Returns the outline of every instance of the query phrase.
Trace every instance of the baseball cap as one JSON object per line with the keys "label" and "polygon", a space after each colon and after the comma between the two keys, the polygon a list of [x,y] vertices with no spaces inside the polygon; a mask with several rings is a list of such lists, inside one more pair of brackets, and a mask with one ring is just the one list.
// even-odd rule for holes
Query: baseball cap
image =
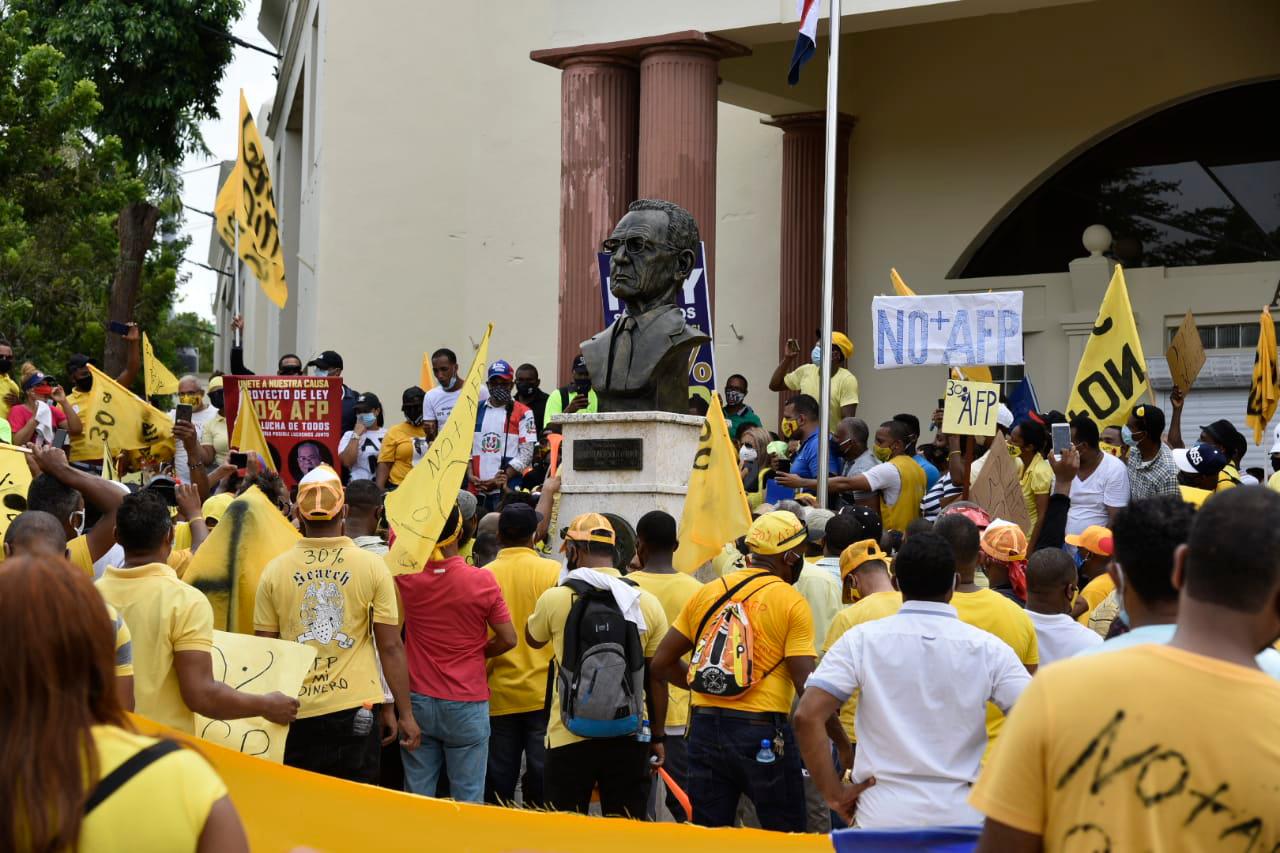
{"label": "baseball cap", "polygon": [[1278,424],[1274,432],[1273,439],[1273,444],[1269,452],[1271,454],[1275,454],[1280,453],[1280,424]]}
{"label": "baseball cap", "polygon": [[360,407],[368,411],[374,409],[382,409],[382,404],[376,394],[369,392],[365,392],[357,396],[355,403],[355,407]]}
{"label": "baseball cap", "polygon": [[584,357],[580,354],[574,357],[571,369],[572,372],[576,372],[580,371],[587,372],[588,370]]}
{"label": "baseball cap", "polygon": [[309,520],[331,520],[340,512],[346,501],[340,478],[334,469],[327,465],[322,464],[306,475],[298,482],[297,507],[300,515]]}
{"label": "baseball cap", "polygon": [[877,512],[866,507],[854,505],[841,508],[840,514],[853,518],[859,522],[866,537],[878,540],[882,534],[882,520]]}
{"label": "baseball cap", "polygon": [[1224,447],[1230,447],[1234,436],[1240,434],[1235,426],[1227,419],[1220,419],[1214,421],[1208,425],[1201,426],[1201,430],[1207,433],[1220,445]]}
{"label": "baseball cap", "polygon": [[51,376],[38,371],[27,378],[22,384],[23,391],[29,390],[40,385],[51,385],[55,384],[55,380]]}
{"label": "baseball cap", "polygon": [[842,333],[833,331],[832,336],[832,344],[841,350],[847,362],[852,356],[854,348],[853,344],[849,337]]}
{"label": "baseball cap", "polygon": [[337,353],[333,351],[326,350],[321,352],[319,356],[309,362],[307,366],[315,366],[324,369],[328,369],[337,368],[342,369],[344,366],[342,357]]}
{"label": "baseball cap", "polygon": [[1065,541],[1069,544],[1089,551],[1093,553],[1111,557],[1114,553],[1114,542],[1113,535],[1110,529],[1097,525],[1091,525],[1079,534],[1065,536]]}
{"label": "baseball cap", "polygon": [[759,517],[751,525],[746,536],[746,543],[750,551],[766,556],[780,554],[804,542],[807,537],[806,527],[793,513],[782,510],[775,510]]}
{"label": "baseball cap", "polygon": [[475,516],[478,504],[476,497],[470,491],[463,489],[459,489],[457,503],[462,522],[469,521]]}
{"label": "baseball cap", "polygon": [[402,406],[413,403],[417,404],[421,404],[425,395],[424,390],[416,386],[411,386],[402,392]]}
{"label": "baseball cap", "polygon": [[1220,449],[1211,445],[1200,443],[1189,448],[1173,449],[1172,455],[1178,469],[1183,472],[1195,474],[1216,474],[1227,465],[1227,457]]}
{"label": "baseball cap", "polygon": [[1014,420],[1012,412],[1007,405],[1001,404],[998,410],[996,420],[998,425],[1008,429],[1012,428]]}
{"label": "baseball cap", "polygon": [[69,357],[67,363],[67,367],[69,371],[81,368],[92,364],[97,367],[97,360],[81,353],[76,353]]}
{"label": "baseball cap", "polygon": [[514,381],[514,370],[508,361],[500,359],[493,362],[488,368],[487,379],[499,378],[503,378]]}
{"label": "baseball cap", "polygon": [[807,542],[815,543],[825,538],[825,529],[828,522],[836,514],[832,511],[820,508],[811,508],[806,512],[804,521],[808,531]]}
{"label": "baseball cap", "polygon": [[1028,545],[1026,535],[1018,525],[1001,519],[995,519],[981,535],[981,549],[990,556],[1003,562],[1009,562],[1026,559]]}
{"label": "baseball cap", "polygon": [[219,522],[234,499],[234,495],[224,492],[209,497],[202,506],[201,513],[206,522],[210,521]]}
{"label": "baseball cap", "polygon": [[888,563],[888,556],[874,539],[867,539],[851,544],[841,554],[839,560],[840,572],[842,579],[846,577],[866,562],[878,560]]}
{"label": "baseball cap", "polygon": [[538,525],[538,516],[534,508],[525,503],[512,503],[502,509],[499,516],[498,525],[499,536],[506,541],[518,541],[526,539],[534,534]]}
{"label": "baseball cap", "polygon": [[218,390],[223,390],[224,387],[222,375],[211,377],[206,390],[210,392]]}
{"label": "baseball cap", "polygon": [[967,518],[977,526],[980,531],[985,529],[992,524],[992,519],[986,511],[971,502],[958,502],[950,505],[940,511],[939,518],[948,515],[957,514]]}
{"label": "baseball cap", "polygon": [[[562,536],[565,542],[560,550],[565,551],[568,541],[595,542],[616,545],[616,536],[613,526],[605,516],[599,513],[585,513],[574,518],[570,525],[562,531]],[[498,521],[501,525],[501,515]]]}

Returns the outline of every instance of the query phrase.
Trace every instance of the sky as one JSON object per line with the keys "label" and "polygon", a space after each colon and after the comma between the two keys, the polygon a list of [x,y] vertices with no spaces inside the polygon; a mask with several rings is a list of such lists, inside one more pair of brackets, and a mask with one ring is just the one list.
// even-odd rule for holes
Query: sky
{"label": "sky", "polygon": [[[278,61],[272,57],[235,45],[233,58],[225,71],[217,104],[220,118],[201,122],[200,130],[213,156],[189,155],[182,163],[184,185],[182,199],[185,205],[207,211],[212,210],[217,190],[218,162],[236,157],[236,130],[239,114],[239,91],[243,88],[251,113],[256,117],[261,106],[274,97],[276,86],[274,74]],[[211,304],[216,291],[216,274],[187,262],[180,271],[190,275],[189,281],[179,289],[177,311],[190,311],[212,319]],[[183,232],[193,240],[186,253],[187,258],[202,263],[207,263],[213,219],[187,209]],[[256,27],[262,0],[247,0],[243,16],[232,28],[233,34],[244,41],[271,50],[272,46]]]}

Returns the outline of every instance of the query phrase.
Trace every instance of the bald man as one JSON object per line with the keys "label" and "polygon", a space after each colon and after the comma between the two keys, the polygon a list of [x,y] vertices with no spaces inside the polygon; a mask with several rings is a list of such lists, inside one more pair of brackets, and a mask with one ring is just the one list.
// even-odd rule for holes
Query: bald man
{"label": "bald man", "polygon": [[18,515],[11,523],[4,536],[4,553],[6,558],[23,555],[46,555],[65,556],[67,549],[67,538],[62,522],[48,512],[29,510]]}

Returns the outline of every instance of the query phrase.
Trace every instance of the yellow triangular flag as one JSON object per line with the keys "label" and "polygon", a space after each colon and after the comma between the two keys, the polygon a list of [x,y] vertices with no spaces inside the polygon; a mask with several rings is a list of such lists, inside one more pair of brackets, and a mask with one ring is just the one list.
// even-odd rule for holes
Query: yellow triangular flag
{"label": "yellow triangular flag", "polygon": [[720,553],[726,543],[734,541],[746,533],[751,523],[751,515],[741,478],[737,456],[730,439],[718,396],[713,394],[693,463],[679,528],[679,545],[672,562],[676,569],[689,574],[696,572],[702,565]]}
{"label": "yellow triangular flag", "polygon": [[100,441],[117,450],[149,450],[153,456],[173,458],[174,446],[172,431],[173,422],[169,417],[136,396],[113,379],[93,366],[88,366],[94,378],[88,410],[93,413],[91,419],[83,425],[89,441]]}
{"label": "yellow triangular flag", "polygon": [[256,412],[256,408],[243,383],[241,383],[238,408],[229,446],[241,452],[257,452],[273,472],[277,470],[264,435]]}
{"label": "yellow triangular flag", "polygon": [[[993,382],[990,368],[982,365],[975,366],[951,367],[951,378],[960,381],[968,380],[973,381]],[[900,296],[909,297],[917,295],[903,280],[895,268],[891,268],[891,279],[896,295]]]}
{"label": "yellow triangular flag", "polygon": [[1268,307],[1264,307],[1260,316],[1259,339],[1255,356],[1250,392],[1246,409],[1246,423],[1254,428],[1255,445],[1260,445],[1267,426],[1275,412],[1280,399],[1280,376],[1277,369],[1277,346],[1275,328]]}
{"label": "yellow triangular flag", "polygon": [[424,352],[420,372],[420,377],[419,386],[424,392],[431,390],[434,386],[434,378],[430,355]]}
{"label": "yellow triangular flag", "polygon": [[891,268],[890,272],[892,282],[896,295],[908,297],[917,295],[905,283],[895,268]]}
{"label": "yellow triangular flag", "polygon": [[1101,305],[1091,334],[1088,340],[1075,377],[1068,406],[1069,419],[1084,415],[1094,420],[1100,430],[1108,426],[1121,426],[1126,422],[1133,407],[1141,397],[1149,391],[1147,368],[1131,307],[1122,268],[1117,265]]}
{"label": "yellow triangular flag", "polygon": [[142,332],[142,356],[145,391],[147,398],[159,395],[174,394],[178,392],[179,381],[168,369],[165,365],[156,358],[151,344],[145,332]]}
{"label": "yellow triangular flag", "polygon": [[28,450],[5,443],[0,443],[0,540],[10,524],[25,508],[28,489],[32,480],[31,472],[27,462]]}
{"label": "yellow triangular flag", "polygon": [[457,494],[470,461],[479,402],[479,389],[484,377],[488,345],[493,327],[489,324],[465,379],[461,392],[447,421],[420,462],[414,466],[397,489],[386,496],[385,511],[388,524],[396,537],[384,559],[392,574],[416,573],[424,569],[445,522],[457,501]]}
{"label": "yellow triangular flag", "polygon": [[239,226],[238,255],[251,269],[269,299],[279,308],[284,309],[288,296],[283,249],[265,149],[249,110],[244,94],[241,89],[237,163],[216,197],[214,212],[219,234],[228,247],[237,247],[236,222]]}
{"label": "yellow triangular flag", "polygon": [[112,455],[109,447],[104,440],[103,445],[103,460],[101,478],[110,481],[119,481],[115,460]]}

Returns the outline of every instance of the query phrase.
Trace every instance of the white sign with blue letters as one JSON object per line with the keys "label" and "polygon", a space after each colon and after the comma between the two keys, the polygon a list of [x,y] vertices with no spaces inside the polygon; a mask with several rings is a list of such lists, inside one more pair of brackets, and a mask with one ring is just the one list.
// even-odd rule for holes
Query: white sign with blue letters
{"label": "white sign with blue letters", "polygon": [[877,296],[872,299],[872,313],[875,369],[883,369],[930,365],[955,366],[1023,364],[1022,325],[1023,293],[1018,290],[992,293],[915,296]]}

